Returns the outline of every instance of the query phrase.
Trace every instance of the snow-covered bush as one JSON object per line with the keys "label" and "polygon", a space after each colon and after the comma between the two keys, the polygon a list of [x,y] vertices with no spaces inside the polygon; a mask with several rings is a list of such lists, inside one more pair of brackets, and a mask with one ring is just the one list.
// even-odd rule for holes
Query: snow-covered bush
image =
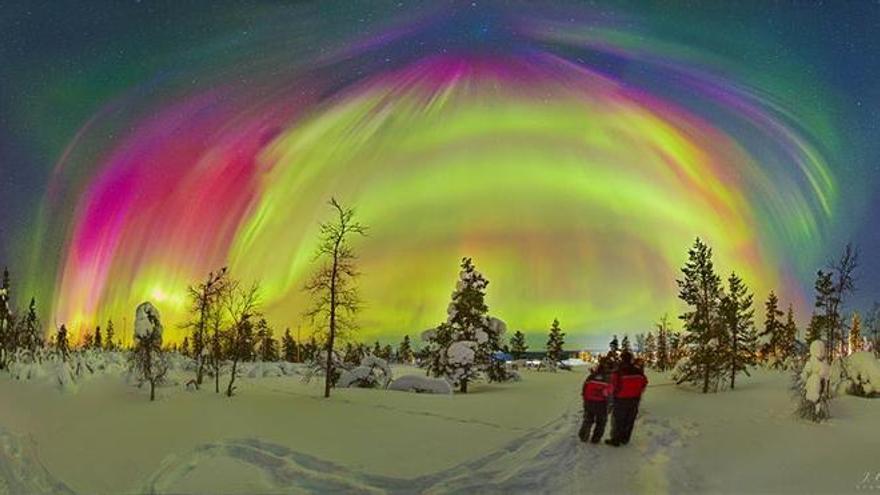
{"label": "snow-covered bush", "polygon": [[279,363],[273,362],[257,362],[252,364],[246,372],[242,369],[242,374],[250,378],[280,377],[284,374]]}
{"label": "snow-covered bush", "polygon": [[856,352],[846,358],[846,368],[849,379],[847,390],[851,394],[864,397],[875,397],[880,395],[880,361],[874,356],[872,352],[864,351]]}
{"label": "snow-covered bush", "polygon": [[439,394],[443,394],[448,395],[452,394],[452,387],[448,381],[440,378],[434,378],[417,375],[405,375],[395,380],[388,386],[388,390],[420,393]]}
{"label": "snow-covered bush", "polygon": [[391,369],[385,360],[374,356],[366,356],[361,361],[360,365],[352,369],[344,370],[341,374],[337,383],[337,387],[344,388],[352,387],[365,388],[386,388],[392,379],[392,373]]}
{"label": "snow-covered bush", "polygon": [[824,360],[826,351],[824,341],[816,340],[810,344],[810,355],[799,375],[795,379],[795,389],[798,394],[799,404],[797,411],[800,417],[814,421],[819,422],[829,417],[830,387],[830,380],[831,368]]}
{"label": "snow-covered bush", "polygon": [[[302,377],[303,382],[308,383],[314,379],[324,377],[325,373],[327,354],[326,350],[321,350],[315,354],[314,358],[306,364]],[[333,351],[333,375],[330,380],[331,386],[335,386],[342,372],[348,368],[337,351]]]}

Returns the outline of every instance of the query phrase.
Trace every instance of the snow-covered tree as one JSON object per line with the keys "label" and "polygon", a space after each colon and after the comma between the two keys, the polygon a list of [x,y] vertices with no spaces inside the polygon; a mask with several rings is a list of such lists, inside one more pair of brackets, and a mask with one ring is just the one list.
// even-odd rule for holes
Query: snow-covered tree
{"label": "snow-covered tree", "polygon": [[717,388],[719,381],[726,370],[722,354],[723,338],[723,326],[719,318],[719,307],[722,294],[720,277],[715,273],[712,257],[712,250],[698,238],[689,252],[688,261],[682,269],[683,277],[677,281],[680,289],[678,297],[688,305],[688,310],[680,316],[684,323],[685,330],[684,343],[686,350],[686,358],[676,367],[675,381],[680,384],[686,382],[700,384],[703,393],[707,393],[711,387]]}
{"label": "snow-covered tree", "polygon": [[163,328],[158,310],[149,302],[144,302],[137,307],[135,321],[135,341],[130,363],[132,370],[142,383],[147,382],[150,387],[150,401],[155,400],[155,387],[163,382],[169,367],[168,359],[162,349],[162,340]]}
{"label": "snow-covered tree", "polygon": [[528,349],[528,346],[525,339],[525,334],[517,329],[514,333],[510,341],[510,349],[513,359],[518,360],[523,359]]}
{"label": "snow-covered tree", "polygon": [[490,375],[490,379],[502,379],[495,374],[501,372],[492,355],[501,348],[501,335],[504,330],[504,325],[495,323],[488,315],[488,308],[485,302],[485,292],[489,282],[476,269],[470,258],[463,258],[458,280],[447,311],[447,320],[436,328],[423,333],[422,337],[426,344],[427,363],[425,363],[428,373],[436,377],[444,377],[466,394],[469,383],[478,378],[491,366],[495,367]]}
{"label": "snow-covered tree", "polygon": [[752,307],[753,297],[742,280],[735,273],[731,273],[728,282],[727,294],[722,298],[720,306],[721,319],[725,329],[726,336],[723,355],[730,381],[730,388],[735,389],[736,375],[741,372],[748,375],[748,367],[755,365],[755,337],[753,319],[754,312]]}
{"label": "snow-covered tree", "polygon": [[817,422],[821,422],[829,417],[830,393],[830,366],[825,360],[825,343],[821,340],[815,340],[810,345],[810,356],[801,371],[795,377],[793,387],[797,395],[798,403],[797,413],[800,417]]}
{"label": "snow-covered tree", "polygon": [[10,275],[8,269],[4,268],[2,280],[0,284],[0,369],[6,369],[8,362],[15,350],[16,345],[14,344],[15,336],[15,328],[11,305],[11,288]]}
{"label": "snow-covered tree", "polygon": [[849,354],[862,351],[863,349],[863,345],[861,333],[861,318],[858,312],[854,312],[852,317],[849,334]]}
{"label": "snow-covered tree", "polygon": [[55,348],[58,353],[61,357],[63,361],[67,361],[69,354],[70,349],[69,345],[68,332],[65,325],[63,323],[58,330],[55,337]]}
{"label": "snow-covered tree", "polygon": [[609,343],[609,351],[608,356],[612,359],[616,360],[620,353],[620,346],[618,338],[616,334],[614,334],[612,339]]}
{"label": "snow-covered tree", "polygon": [[558,319],[554,319],[549,332],[546,348],[547,352],[547,356],[551,363],[558,363],[564,359],[564,353],[563,349],[564,343],[564,338],[565,334],[560,327]]}
{"label": "snow-covered tree", "polygon": [[404,335],[403,339],[399,345],[397,350],[397,354],[398,360],[402,363],[407,364],[411,364],[414,360],[414,356],[412,348],[411,341],[409,335]]}

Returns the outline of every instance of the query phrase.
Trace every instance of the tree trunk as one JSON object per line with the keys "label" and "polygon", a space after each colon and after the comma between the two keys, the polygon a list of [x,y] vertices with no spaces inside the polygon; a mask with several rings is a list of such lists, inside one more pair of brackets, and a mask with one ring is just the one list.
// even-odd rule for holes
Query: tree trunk
{"label": "tree trunk", "polygon": [[330,301],[329,332],[327,346],[327,357],[325,371],[325,384],[324,397],[329,399],[331,385],[333,366],[332,360],[336,326],[336,287],[338,272],[338,252],[341,239],[337,239],[334,249],[333,256],[333,265],[330,283]]}
{"label": "tree trunk", "polygon": [[710,369],[707,363],[706,365],[704,365],[705,369],[704,376],[704,382],[703,386],[702,393],[707,393],[709,388],[710,370]]}
{"label": "tree trunk", "polygon": [[232,396],[234,388],[234,383],[236,376],[237,364],[238,360],[234,359],[233,361],[230,380],[227,389],[227,396],[230,397]]}
{"label": "tree trunk", "polygon": [[155,380],[151,379],[150,380],[150,401],[154,401],[155,399]]}
{"label": "tree trunk", "polygon": [[461,393],[467,393],[468,381],[467,379],[463,379],[461,382],[461,384],[460,389]]}
{"label": "tree trunk", "polygon": [[219,378],[220,380],[219,366],[215,364],[214,368],[215,378],[215,393],[219,393]]}

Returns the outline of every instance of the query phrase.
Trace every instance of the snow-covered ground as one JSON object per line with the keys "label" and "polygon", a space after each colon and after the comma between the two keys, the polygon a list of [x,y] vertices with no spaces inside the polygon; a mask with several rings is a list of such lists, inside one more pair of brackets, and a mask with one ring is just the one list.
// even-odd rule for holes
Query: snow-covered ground
{"label": "snow-covered ground", "polygon": [[[241,379],[239,394],[231,399],[208,390],[188,392],[181,385],[161,389],[156,403],[114,373],[92,377],[71,394],[46,381],[19,381],[0,375],[0,493],[29,493],[612,493],[713,492],[736,493],[835,493],[879,491],[861,480],[880,471],[880,400],[841,396],[832,405],[833,420],[819,426],[792,418],[787,374],[762,371],[742,380],[736,391],[705,395],[673,386],[661,375],[652,374],[631,445],[620,448],[582,444],[575,435],[581,416],[579,390],[584,370],[557,373],[524,372],[522,382],[506,384],[476,384],[467,395],[444,396],[361,389],[336,390],[331,400],[321,398],[321,383],[305,384],[293,376]],[[395,368],[395,375],[420,371]]]}

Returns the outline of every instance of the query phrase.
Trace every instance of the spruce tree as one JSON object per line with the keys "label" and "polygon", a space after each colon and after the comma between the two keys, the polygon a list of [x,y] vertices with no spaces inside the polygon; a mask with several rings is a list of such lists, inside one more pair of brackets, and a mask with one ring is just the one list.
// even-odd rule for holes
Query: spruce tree
{"label": "spruce tree", "polygon": [[99,350],[103,350],[104,345],[103,342],[103,337],[100,326],[97,326],[95,331],[93,343],[93,348]]}
{"label": "spruce tree", "polygon": [[781,363],[781,351],[784,329],[784,325],[781,320],[784,315],[779,308],[779,302],[778,298],[773,291],[771,291],[765,304],[765,314],[764,329],[759,335],[763,342],[761,349],[762,359],[766,362],[770,362],[774,368],[779,367]]}
{"label": "spruce tree", "polygon": [[20,332],[21,338],[21,346],[33,354],[39,348],[43,346],[43,341],[40,330],[40,324],[37,313],[35,300],[33,297],[30,302],[27,314],[21,321],[22,328]]}
{"label": "spruce tree", "polygon": [[730,380],[730,388],[735,389],[736,375],[741,372],[748,374],[748,367],[755,364],[755,357],[752,342],[754,333],[753,328],[753,297],[741,279],[735,273],[731,273],[728,282],[727,294],[722,298],[720,309],[723,324],[726,330],[726,343],[724,355]]}
{"label": "spruce tree", "polygon": [[563,349],[564,343],[564,338],[565,334],[560,327],[558,319],[554,319],[550,329],[546,348],[547,350],[547,356],[551,363],[555,364],[561,362],[564,358],[564,353]]}
{"label": "spruce tree", "polygon": [[282,338],[282,352],[284,360],[290,362],[295,362],[297,355],[297,344],[292,337],[290,331],[289,327],[285,329],[285,332]]}
{"label": "spruce tree", "polygon": [[105,350],[112,351],[116,349],[116,345],[114,341],[115,334],[114,333],[114,326],[112,320],[113,319],[109,319],[107,324],[105,340]]}
{"label": "spruce tree", "polygon": [[279,358],[277,341],[274,339],[272,330],[269,327],[265,318],[260,318],[257,324],[257,354],[260,360],[267,362],[273,362],[278,361]]}
{"label": "spruce tree", "polygon": [[670,357],[669,334],[670,328],[668,315],[664,314],[660,321],[656,326],[657,330],[656,347],[656,355],[655,360],[657,369],[661,371],[666,371],[672,367]]}
{"label": "spruce tree", "polygon": [[808,347],[813,341],[822,339],[824,325],[822,321],[824,317],[820,314],[814,312],[806,330],[805,341]]}
{"label": "spruce tree", "polygon": [[517,329],[514,333],[510,341],[510,349],[513,360],[520,360],[524,358],[528,348],[525,338],[525,334]]}
{"label": "spruce tree", "polygon": [[783,329],[782,349],[783,353],[783,358],[786,360],[795,355],[796,351],[798,331],[797,325],[794,317],[793,306],[790,304],[787,312],[786,319]]}
{"label": "spruce tree", "polygon": [[623,339],[621,342],[621,352],[625,352],[630,353],[632,352],[631,346],[628,335],[624,335]]}
{"label": "spruce tree", "polygon": [[190,349],[189,338],[185,336],[180,346],[179,352],[184,356],[190,357]]}
{"label": "spruce tree", "polygon": [[861,322],[861,318],[858,312],[854,312],[852,317],[849,336],[849,354],[862,351]]}
{"label": "spruce tree", "polygon": [[638,333],[635,337],[635,349],[636,354],[642,356],[645,352],[645,342],[647,337],[645,333]]}
{"label": "spruce tree", "polygon": [[[481,376],[482,372],[494,366],[493,355],[500,347],[500,337],[503,327],[491,324],[485,299],[485,292],[489,282],[477,270],[470,258],[463,258],[457,284],[447,311],[447,320],[435,329],[424,332],[423,337],[427,344],[426,352],[428,356],[427,369],[428,373],[437,377],[444,377],[459,388],[462,393],[466,393],[468,384]],[[495,366],[492,374],[500,370]]]}
{"label": "spruce tree", "polygon": [[688,260],[682,270],[683,277],[677,281],[680,289],[679,297],[688,306],[688,310],[680,316],[687,332],[682,341],[687,350],[687,361],[683,363],[676,378],[677,384],[688,382],[701,385],[702,392],[707,393],[713,384],[717,389],[717,384],[725,370],[722,368],[723,360],[721,355],[723,336],[722,332],[723,328],[719,321],[719,306],[722,293],[720,277],[715,273],[712,258],[712,250],[698,238],[688,253]]}
{"label": "spruce tree", "polygon": [[65,362],[68,358],[70,349],[69,344],[68,336],[68,332],[65,325],[63,323],[57,332],[55,340],[55,346],[57,351]]}
{"label": "spruce tree", "polygon": [[646,365],[650,367],[660,369],[657,348],[657,340],[654,335],[650,330],[645,338],[644,350],[643,354]]}
{"label": "spruce tree", "polygon": [[406,364],[412,364],[414,359],[413,352],[409,335],[404,335],[402,340],[398,347],[397,354],[398,359],[401,363]]}

